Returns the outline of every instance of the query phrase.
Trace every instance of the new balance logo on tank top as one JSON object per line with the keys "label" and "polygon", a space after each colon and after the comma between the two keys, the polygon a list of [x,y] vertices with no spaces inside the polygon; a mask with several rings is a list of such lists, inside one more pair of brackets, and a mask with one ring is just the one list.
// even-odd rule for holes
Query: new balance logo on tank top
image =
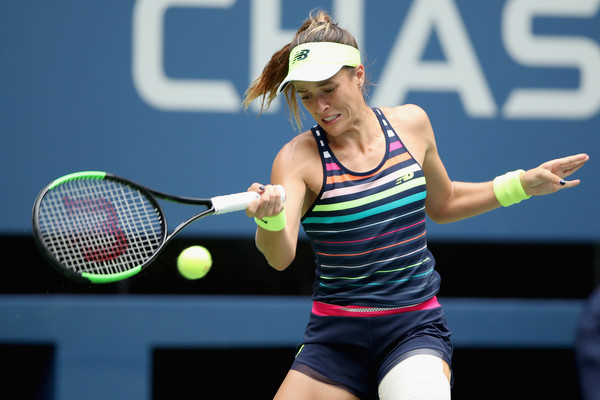
{"label": "new balance logo on tank top", "polygon": [[387,307],[409,306],[428,300],[437,293],[441,280],[434,268],[435,262],[427,247],[425,221],[426,182],[422,169],[405,147],[381,111],[373,109],[379,120],[386,138],[387,148],[385,156],[380,165],[371,171],[359,173],[348,170],[338,161],[329,147],[324,130],[318,125],[311,129],[318,144],[323,164],[324,178],[323,188],[313,206],[302,219],[302,225],[310,240],[316,256],[316,272],[313,300],[330,304]]}

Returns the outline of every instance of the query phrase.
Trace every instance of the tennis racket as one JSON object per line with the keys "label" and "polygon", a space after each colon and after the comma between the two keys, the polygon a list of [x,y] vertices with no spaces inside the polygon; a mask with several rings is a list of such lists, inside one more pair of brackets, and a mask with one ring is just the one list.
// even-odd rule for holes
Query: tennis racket
{"label": "tennis racket", "polygon": [[[175,196],[159,192],[106,172],[87,171],[69,174],[55,180],[42,190],[35,200],[32,216],[33,232],[39,248],[51,264],[68,277],[93,283],[109,283],[129,278],[148,266],[180,231],[193,222],[207,216],[243,210],[259,195],[255,192],[245,192],[202,199]],[[203,210],[179,225],[168,235],[165,214],[156,199],[204,207]],[[279,186],[281,193],[284,198],[283,188]]]}

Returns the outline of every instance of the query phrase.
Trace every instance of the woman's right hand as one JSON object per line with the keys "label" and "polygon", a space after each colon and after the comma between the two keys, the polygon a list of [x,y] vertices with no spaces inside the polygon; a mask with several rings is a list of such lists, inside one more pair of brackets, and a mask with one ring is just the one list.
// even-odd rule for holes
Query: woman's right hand
{"label": "woman's right hand", "polygon": [[260,198],[250,203],[246,209],[246,215],[249,217],[263,218],[279,214],[284,209],[282,193],[278,186],[269,184],[265,185],[260,183],[255,182],[249,187],[247,191],[253,191],[259,194]]}

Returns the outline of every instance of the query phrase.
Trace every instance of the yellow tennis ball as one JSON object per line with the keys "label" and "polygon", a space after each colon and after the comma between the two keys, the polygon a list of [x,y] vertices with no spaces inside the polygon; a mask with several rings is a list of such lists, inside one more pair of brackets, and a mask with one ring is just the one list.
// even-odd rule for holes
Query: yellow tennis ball
{"label": "yellow tennis ball", "polygon": [[177,259],[177,267],[180,274],[187,279],[193,280],[202,278],[208,273],[212,265],[212,258],[210,253],[204,246],[191,246],[181,252]]}

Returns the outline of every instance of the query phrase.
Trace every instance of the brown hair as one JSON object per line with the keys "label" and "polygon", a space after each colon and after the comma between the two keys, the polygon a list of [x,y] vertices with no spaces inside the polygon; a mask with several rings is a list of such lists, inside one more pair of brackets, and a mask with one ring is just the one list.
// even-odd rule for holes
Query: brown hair
{"label": "brown hair", "polygon": [[[311,12],[309,16],[298,30],[293,40],[274,54],[264,68],[260,76],[247,89],[243,103],[245,110],[257,98],[262,97],[261,104],[261,111],[268,108],[277,95],[277,89],[288,73],[289,55],[292,49],[298,45],[310,42],[333,42],[352,46],[358,49],[356,41],[352,35],[344,29],[340,28],[326,12],[321,10],[316,10]],[[290,119],[294,121],[300,130],[301,126],[300,114],[294,85],[288,84],[284,91],[290,114]]]}

